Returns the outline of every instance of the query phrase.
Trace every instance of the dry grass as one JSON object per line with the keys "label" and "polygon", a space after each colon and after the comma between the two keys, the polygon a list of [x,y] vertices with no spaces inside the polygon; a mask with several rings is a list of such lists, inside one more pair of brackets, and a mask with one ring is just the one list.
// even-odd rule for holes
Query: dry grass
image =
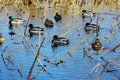
{"label": "dry grass", "polygon": [[63,7],[68,7],[68,8],[74,5],[74,7],[78,7],[82,9],[86,7],[84,6],[89,6],[87,7],[91,10],[94,10],[95,8],[99,8],[103,6],[104,4],[104,7],[107,7],[111,9],[111,8],[116,9],[114,8],[119,8],[120,6],[119,7],[120,3],[120,0],[5,0],[4,2],[1,0],[0,0],[0,4],[2,4],[6,6],[9,5],[13,5],[14,3],[15,6],[19,5],[23,5],[29,7],[34,7],[38,8],[43,7],[49,5],[56,7],[61,6],[59,7],[63,6],[61,7],[65,6]]}
{"label": "dry grass", "polygon": [[61,15],[68,16],[68,15],[71,16],[75,17],[77,15],[81,13],[83,9],[90,10],[94,12],[98,12],[102,10],[102,11],[106,11],[106,9],[113,11],[117,9],[118,11],[120,7],[120,0],[5,0],[4,2],[1,0],[0,1],[0,12],[1,10],[2,9],[8,7],[6,6],[11,6],[15,5],[13,6],[18,9],[18,13],[21,13],[23,9],[27,10],[32,9],[32,10],[37,9],[45,10],[50,7],[52,8],[53,13],[59,12]]}

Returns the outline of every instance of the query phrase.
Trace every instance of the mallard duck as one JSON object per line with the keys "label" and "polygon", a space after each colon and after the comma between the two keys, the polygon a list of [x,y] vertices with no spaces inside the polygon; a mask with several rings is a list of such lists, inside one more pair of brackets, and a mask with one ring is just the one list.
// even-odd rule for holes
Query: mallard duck
{"label": "mallard duck", "polygon": [[54,24],[53,24],[52,20],[46,19],[44,25],[47,27],[53,27]]}
{"label": "mallard duck", "polygon": [[0,33],[0,43],[3,43],[5,40],[4,35],[3,37],[2,33]]}
{"label": "mallard duck", "polygon": [[91,18],[96,14],[91,12],[93,11],[90,11],[82,10],[82,18],[89,17]]}
{"label": "mallard duck", "polygon": [[96,31],[98,29],[99,32],[99,26],[95,24],[87,23],[86,23],[84,28],[87,33],[88,33],[92,31]]}
{"label": "mallard duck", "polygon": [[92,49],[96,51],[98,51],[103,49],[102,44],[98,38],[92,43]]}
{"label": "mallard duck", "polygon": [[58,14],[58,11],[54,17],[55,21],[57,22],[61,20],[62,19],[61,15]]}
{"label": "mallard duck", "polygon": [[33,24],[29,24],[29,33],[32,34],[40,34],[38,33],[43,34],[44,32],[44,28],[38,27],[34,27]]}
{"label": "mallard duck", "polygon": [[52,41],[52,46],[57,47],[55,46],[61,45],[65,45],[69,44],[69,40],[63,37],[59,37],[56,35],[54,35]]}
{"label": "mallard duck", "polygon": [[9,21],[10,19],[9,23],[10,25],[14,25],[23,24],[23,22],[26,22],[22,19],[18,18],[14,18],[13,16],[9,16]]}

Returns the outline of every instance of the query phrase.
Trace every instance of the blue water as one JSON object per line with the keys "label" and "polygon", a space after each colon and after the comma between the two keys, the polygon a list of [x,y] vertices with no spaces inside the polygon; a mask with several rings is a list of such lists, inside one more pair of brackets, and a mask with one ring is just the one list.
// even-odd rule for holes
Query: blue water
{"label": "blue water", "polygon": [[[30,19],[29,23],[33,23],[36,26],[40,26],[44,28],[46,32],[44,35],[40,36],[40,43],[44,37],[46,39],[45,40],[42,47],[41,46],[40,52],[41,54],[39,59],[40,59],[43,65],[46,65],[46,72],[42,71],[40,66],[39,65],[38,61],[36,61],[31,77],[35,76],[40,70],[40,72],[36,77],[34,80],[96,80],[96,77],[102,72],[103,68],[103,65],[106,63],[100,57],[109,52],[109,50],[106,50],[100,51],[95,55],[92,56],[94,60],[91,59],[87,57],[84,57],[83,46],[92,48],[89,44],[93,39],[95,37],[95,33],[91,34],[91,36],[87,37],[85,40],[87,46],[85,46],[83,39],[88,35],[84,30],[84,26],[85,22],[89,22],[89,19],[84,20],[81,18],[81,14],[75,15],[78,17],[64,16],[63,14],[63,20],[59,23],[55,22],[54,18],[54,12],[53,14],[51,8],[48,8],[48,11],[33,10],[27,11],[26,9],[26,13],[21,15],[18,15],[15,10],[17,9],[13,7],[8,7],[10,8],[5,9],[4,8],[0,14],[0,33],[4,33],[2,34],[4,35],[6,40],[5,41],[0,47],[0,53],[3,53],[2,52],[7,45],[8,47],[6,50],[3,55],[5,59],[10,53],[11,54],[14,54],[10,57],[11,63],[6,67],[1,56],[0,57],[0,80],[25,80],[27,77],[30,69],[34,60],[35,56],[33,55],[31,50],[25,41],[23,37],[23,33],[25,28],[24,26],[25,24],[19,26],[14,28],[17,34],[11,37],[9,34],[10,31],[8,27],[9,26],[8,22],[9,22],[7,14],[8,12],[9,14],[8,15],[13,15],[13,16],[22,18],[27,21],[28,17],[28,15],[35,15],[35,17]],[[103,46],[108,48],[111,49],[115,47],[116,45],[120,43],[120,29],[116,25],[113,31],[117,31],[115,34],[110,36],[109,39],[104,40],[104,37],[110,35],[110,30],[112,25],[113,25],[118,21],[112,18],[118,14],[117,12],[116,15],[106,14],[99,14],[99,17],[104,17],[104,20],[100,26],[99,38],[102,42]],[[120,71],[119,67],[114,64],[111,64],[107,66],[107,68],[113,70],[117,70],[114,72],[108,73],[104,73],[100,76],[100,80],[111,80],[115,77],[119,80],[120,78]],[[51,44],[52,36],[56,34],[67,38],[71,41],[69,45],[62,46],[58,46],[57,48],[52,49]],[[27,38],[35,53],[36,55],[38,48],[39,39],[37,35],[34,35],[31,39],[28,35]],[[115,52],[111,52],[111,54],[105,57],[106,61],[111,60],[115,58],[119,55],[120,51],[120,47],[117,48]],[[44,25],[45,18],[48,18],[54,21],[54,28],[46,28]],[[88,74],[94,66],[98,64],[99,63],[100,63],[100,65],[97,72],[95,74],[95,70],[90,77]],[[56,66],[55,63],[56,60],[63,60],[63,63]],[[76,47],[74,50],[71,54],[71,56],[68,56],[67,53],[72,50],[76,45]],[[19,67],[21,72],[22,76],[21,78],[20,75],[17,70]],[[89,55],[93,54],[95,51],[91,50],[88,54]],[[49,63],[43,60],[47,58],[51,61]],[[96,24],[96,18],[95,16],[92,22]],[[21,44],[14,44],[14,42],[18,42]],[[24,42],[25,46],[22,44],[22,40]],[[82,41],[81,43],[79,45],[79,41]],[[7,65],[7,59],[6,59],[5,60]],[[117,62],[119,65],[119,60]],[[21,67],[19,66],[22,65]]]}

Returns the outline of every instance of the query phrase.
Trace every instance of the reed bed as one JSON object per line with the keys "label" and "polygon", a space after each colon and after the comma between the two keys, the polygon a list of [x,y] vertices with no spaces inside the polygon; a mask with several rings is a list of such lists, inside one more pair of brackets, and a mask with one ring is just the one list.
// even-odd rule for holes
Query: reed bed
{"label": "reed bed", "polygon": [[78,11],[79,10],[86,8],[93,11],[97,9],[98,8],[104,8],[102,7],[106,8],[105,7],[112,10],[117,9],[119,9],[120,7],[120,0],[3,0],[5,1],[1,0],[0,0],[0,4],[3,4],[3,7],[5,4],[5,6],[9,5],[20,6],[18,5],[23,5],[30,8],[39,8],[47,6],[50,6],[54,8],[60,7],[64,7],[68,9],[70,8],[71,10],[71,8],[76,9],[76,7]]}

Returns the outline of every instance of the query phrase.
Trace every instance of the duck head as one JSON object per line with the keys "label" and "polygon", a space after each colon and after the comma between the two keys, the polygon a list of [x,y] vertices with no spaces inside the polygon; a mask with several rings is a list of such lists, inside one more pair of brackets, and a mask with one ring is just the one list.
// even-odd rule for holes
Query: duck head
{"label": "duck head", "polygon": [[59,36],[55,35],[54,34],[53,39],[57,39],[58,37]]}
{"label": "duck head", "polygon": [[90,25],[91,24],[87,22],[85,25],[86,26]]}
{"label": "duck head", "polygon": [[14,17],[13,16],[9,16],[10,21],[13,21],[14,19]]}
{"label": "duck head", "polygon": [[48,17],[45,21],[49,21]]}
{"label": "duck head", "polygon": [[33,24],[29,24],[29,28],[34,28]]}
{"label": "duck head", "polygon": [[56,14],[57,15],[59,15],[57,11]]}
{"label": "duck head", "polygon": [[87,12],[85,11],[87,10],[82,10],[83,13]]}
{"label": "duck head", "polygon": [[98,38],[94,41],[97,43],[100,43],[100,40]]}

